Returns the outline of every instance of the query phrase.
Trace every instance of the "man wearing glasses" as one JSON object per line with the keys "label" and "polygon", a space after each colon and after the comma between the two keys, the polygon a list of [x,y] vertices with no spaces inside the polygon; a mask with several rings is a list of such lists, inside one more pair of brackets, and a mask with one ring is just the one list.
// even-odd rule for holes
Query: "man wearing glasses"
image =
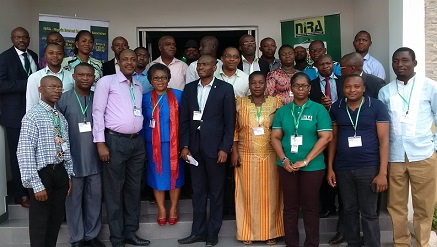
{"label": "man wearing glasses", "polygon": [[11,33],[11,39],[13,46],[0,55],[0,123],[5,129],[10,160],[9,161],[14,184],[15,203],[19,204],[23,207],[29,207],[29,199],[26,191],[22,185],[16,155],[17,146],[20,132],[21,121],[25,113],[26,90],[27,80],[30,75],[38,70],[37,62],[38,58],[36,53],[28,49],[30,39],[28,31],[22,27],[17,27]]}
{"label": "man wearing glasses", "polygon": [[[314,62],[312,66],[308,66],[302,71],[305,72],[310,78],[312,80],[316,79],[319,75],[317,64],[318,59],[323,55],[326,54],[326,50],[324,42],[321,40],[316,40],[310,43],[309,50],[310,56],[313,61]],[[341,76],[340,65],[338,62],[333,62],[333,70],[336,75]]]}
{"label": "man wearing glasses", "polygon": [[215,71],[214,76],[217,78],[227,82],[233,86],[235,96],[243,97],[248,95],[249,92],[248,75],[241,70],[236,67],[240,61],[240,54],[236,47],[228,47],[224,50],[221,60],[224,64]]}
{"label": "man wearing glasses", "polygon": [[269,63],[263,59],[259,59],[256,55],[256,44],[255,39],[252,35],[246,34],[240,38],[239,43],[239,49],[242,53],[240,62],[238,65],[238,69],[242,70],[248,75],[255,71],[261,71],[267,78],[267,74],[270,70]]}

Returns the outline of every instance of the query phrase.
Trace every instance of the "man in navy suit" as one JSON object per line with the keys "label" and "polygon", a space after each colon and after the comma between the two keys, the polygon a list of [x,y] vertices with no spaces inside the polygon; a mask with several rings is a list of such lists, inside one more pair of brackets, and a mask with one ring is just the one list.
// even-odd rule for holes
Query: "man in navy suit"
{"label": "man in navy suit", "polygon": [[120,57],[120,53],[124,50],[129,48],[128,41],[123,37],[119,36],[115,38],[114,38],[112,42],[111,48],[115,55],[116,56],[112,59],[106,62],[102,65],[103,76],[115,74],[119,72],[120,72],[120,67],[118,63]]}
{"label": "man in navy suit", "polygon": [[[189,155],[198,161],[198,166],[190,165],[193,195],[192,201],[193,207],[193,223],[190,236],[177,240],[181,244],[190,244],[196,242],[206,242],[206,246],[215,246],[218,242],[218,234],[222,225],[223,211],[223,197],[227,155],[231,150],[235,125],[235,99],[232,85],[216,78],[213,75],[216,68],[216,59],[208,55],[203,55],[198,59],[197,70],[200,79],[186,85],[182,99],[180,111],[180,137],[181,157],[187,161]],[[209,221],[207,217],[207,197],[209,191],[210,208]]]}
{"label": "man in navy suit", "polygon": [[26,106],[26,96],[27,80],[30,75],[38,70],[38,57],[36,53],[28,49],[30,39],[28,31],[22,27],[18,27],[12,30],[11,35],[12,47],[0,54],[0,124],[5,128],[10,160],[11,171],[15,189],[15,203],[20,204],[24,207],[29,207],[29,199],[28,194],[22,185],[21,178],[16,153],[21,125],[21,120],[25,114]]}

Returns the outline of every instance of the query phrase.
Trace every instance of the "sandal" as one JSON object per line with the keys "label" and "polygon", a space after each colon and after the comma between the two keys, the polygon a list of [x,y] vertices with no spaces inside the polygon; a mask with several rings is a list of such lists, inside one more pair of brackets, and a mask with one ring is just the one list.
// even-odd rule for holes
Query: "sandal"
{"label": "sandal", "polygon": [[242,241],[243,244],[247,245],[251,245],[252,243],[252,241],[248,240],[246,241]]}
{"label": "sandal", "polygon": [[266,244],[269,245],[275,245],[276,244],[276,240],[274,239],[270,239],[266,241]]}

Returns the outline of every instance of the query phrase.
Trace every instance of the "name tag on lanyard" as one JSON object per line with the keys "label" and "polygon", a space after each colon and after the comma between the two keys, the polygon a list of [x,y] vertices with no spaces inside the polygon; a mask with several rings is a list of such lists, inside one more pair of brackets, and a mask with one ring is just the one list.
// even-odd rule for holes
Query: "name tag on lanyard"
{"label": "name tag on lanyard", "polygon": [[300,145],[303,145],[303,136],[301,135],[297,135],[299,136],[292,135],[290,138],[291,149],[291,153],[298,153],[298,149]]}
{"label": "name tag on lanyard", "polygon": [[252,129],[254,130],[253,131],[255,136],[264,135],[264,128],[262,127],[256,127]]}
{"label": "name tag on lanyard", "polygon": [[362,143],[361,136],[355,136],[351,137],[348,137],[348,141],[349,147],[361,147],[362,145]]}
{"label": "name tag on lanyard", "polygon": [[200,121],[202,117],[202,115],[201,111],[193,111],[193,120],[196,121]]}
{"label": "name tag on lanyard", "polygon": [[79,128],[79,132],[81,133],[86,132],[90,132],[92,131],[91,124],[90,122],[85,122],[87,123],[78,123]]}
{"label": "name tag on lanyard", "polygon": [[140,109],[134,108],[134,115],[137,117],[141,117],[142,115]]}

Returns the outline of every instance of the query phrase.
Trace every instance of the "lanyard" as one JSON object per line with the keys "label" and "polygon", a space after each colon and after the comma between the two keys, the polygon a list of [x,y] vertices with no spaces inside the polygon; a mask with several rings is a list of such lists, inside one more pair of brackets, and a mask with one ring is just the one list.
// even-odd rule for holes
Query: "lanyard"
{"label": "lanyard", "polygon": [[203,110],[205,106],[204,102],[203,101],[203,97],[204,91],[206,86],[207,86],[209,85],[204,86],[202,84],[202,89],[200,93],[200,97],[197,98],[199,98],[198,100],[199,110],[202,111],[203,111]]}
{"label": "lanyard", "polygon": [[396,85],[398,94],[401,98],[407,105],[407,109],[406,114],[408,114],[411,98],[415,83],[416,78],[414,75],[414,78],[411,90],[410,89],[410,93],[408,101],[399,93],[398,84],[397,82]]}
{"label": "lanyard", "polygon": [[[233,79],[232,85],[234,85],[236,81],[238,74],[238,70],[235,74],[234,81]],[[227,81],[224,79],[222,74],[220,75],[222,79],[222,80],[228,82],[229,84],[229,81]]]}
{"label": "lanyard", "polygon": [[[351,123],[353,127],[355,132],[354,137],[356,137],[357,126],[360,113],[360,111],[364,101],[364,96],[362,99],[358,110],[356,119],[355,124],[353,121],[350,114],[348,107],[348,105],[346,104],[346,110],[349,117]],[[347,100],[346,98],[346,103],[347,103]]]}
{"label": "lanyard", "polygon": [[[165,95],[167,91],[167,90],[163,93],[165,94],[162,94],[155,105],[154,107],[153,105],[152,112],[152,118],[153,120],[153,115],[156,108]],[[152,98],[150,98],[151,103],[152,102]]]}
{"label": "lanyard", "polygon": [[134,90],[134,83],[132,80],[130,88],[131,97],[133,101],[133,104],[135,110],[136,108],[136,100]]}
{"label": "lanyard", "polygon": [[292,76],[291,76],[286,72],[288,71],[285,71],[281,66],[281,70],[289,77],[290,80]]}
{"label": "lanyard", "polygon": [[55,130],[57,130],[61,138],[62,138],[62,121],[60,119],[59,115],[56,116],[56,120],[53,115],[55,115],[54,111],[51,115],[48,111],[47,113],[52,120],[55,126]]}
{"label": "lanyard", "polygon": [[28,72],[23,64],[22,65],[22,66],[28,77],[29,77],[32,71],[31,67],[29,67],[29,71]]}
{"label": "lanyard", "polygon": [[298,116],[297,120],[294,113],[295,108],[295,104],[293,101],[293,105],[291,113],[292,113],[294,123],[295,127],[295,137],[299,136],[298,135],[298,129],[301,118],[302,115],[304,110],[307,103],[307,101],[302,107],[302,109]]}
{"label": "lanyard", "polygon": [[85,108],[83,108],[83,107],[80,100],[78,95],[75,89],[74,88],[74,92],[77,99],[83,116],[84,122],[85,124],[86,122],[86,112],[89,106],[90,103],[91,91],[90,94],[88,97],[88,101]]}
{"label": "lanyard", "polygon": [[259,112],[257,107],[256,106],[257,116],[257,120],[260,128],[261,126],[261,121],[260,121],[262,110],[262,104],[259,108]]}

